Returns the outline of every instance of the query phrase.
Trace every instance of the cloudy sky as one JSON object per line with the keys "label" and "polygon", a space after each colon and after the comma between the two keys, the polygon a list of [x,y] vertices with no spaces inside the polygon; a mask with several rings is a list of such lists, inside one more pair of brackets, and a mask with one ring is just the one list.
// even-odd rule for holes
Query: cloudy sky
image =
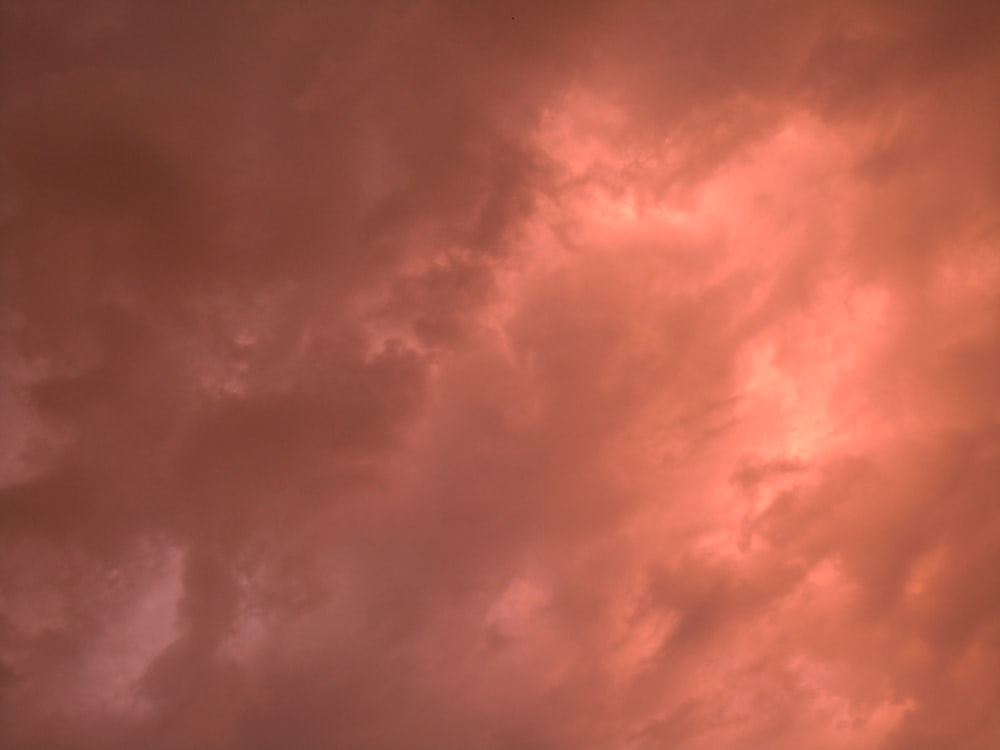
{"label": "cloudy sky", "polygon": [[407,2],[2,0],[0,35],[0,746],[14,750],[990,750],[1000,746],[1000,4],[986,0],[711,0]]}

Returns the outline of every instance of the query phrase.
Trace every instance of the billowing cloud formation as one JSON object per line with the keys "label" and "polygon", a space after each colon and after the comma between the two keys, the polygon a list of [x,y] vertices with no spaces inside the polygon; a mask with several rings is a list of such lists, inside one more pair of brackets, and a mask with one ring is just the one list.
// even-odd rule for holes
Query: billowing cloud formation
{"label": "billowing cloud formation", "polygon": [[2,5],[2,464],[0,468],[0,745],[20,749],[469,748],[986,750],[1000,746],[1000,91],[1000,7],[989,2],[286,3],[5,2]]}

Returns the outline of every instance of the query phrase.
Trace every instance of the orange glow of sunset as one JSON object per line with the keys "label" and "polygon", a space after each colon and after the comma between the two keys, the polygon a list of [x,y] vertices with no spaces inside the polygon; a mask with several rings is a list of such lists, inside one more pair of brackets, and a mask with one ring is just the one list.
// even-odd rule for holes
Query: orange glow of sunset
{"label": "orange glow of sunset", "polygon": [[150,2],[0,0],[0,747],[16,750],[432,750],[996,750],[1000,742],[1000,4],[944,0],[537,2]]}

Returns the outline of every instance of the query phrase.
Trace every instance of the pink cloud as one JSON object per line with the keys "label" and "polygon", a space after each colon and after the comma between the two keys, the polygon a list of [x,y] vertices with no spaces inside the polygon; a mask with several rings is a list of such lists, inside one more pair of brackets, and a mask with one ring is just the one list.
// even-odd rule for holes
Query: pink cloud
{"label": "pink cloud", "polygon": [[13,748],[651,748],[984,749],[1000,743],[1000,590],[998,335],[998,13],[985,3],[886,2],[838,4],[550,3],[493,8],[463,3],[152,6],[130,2],[4,3],[0,304],[0,745]]}

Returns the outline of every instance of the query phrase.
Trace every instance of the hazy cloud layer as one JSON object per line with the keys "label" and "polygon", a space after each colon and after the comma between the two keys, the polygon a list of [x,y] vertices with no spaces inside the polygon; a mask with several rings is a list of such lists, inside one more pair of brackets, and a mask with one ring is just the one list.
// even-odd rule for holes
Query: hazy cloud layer
{"label": "hazy cloud layer", "polygon": [[1000,6],[990,2],[288,2],[4,2],[2,8],[0,131],[0,746],[21,750],[374,749],[990,750],[1000,745],[1000,78]]}

